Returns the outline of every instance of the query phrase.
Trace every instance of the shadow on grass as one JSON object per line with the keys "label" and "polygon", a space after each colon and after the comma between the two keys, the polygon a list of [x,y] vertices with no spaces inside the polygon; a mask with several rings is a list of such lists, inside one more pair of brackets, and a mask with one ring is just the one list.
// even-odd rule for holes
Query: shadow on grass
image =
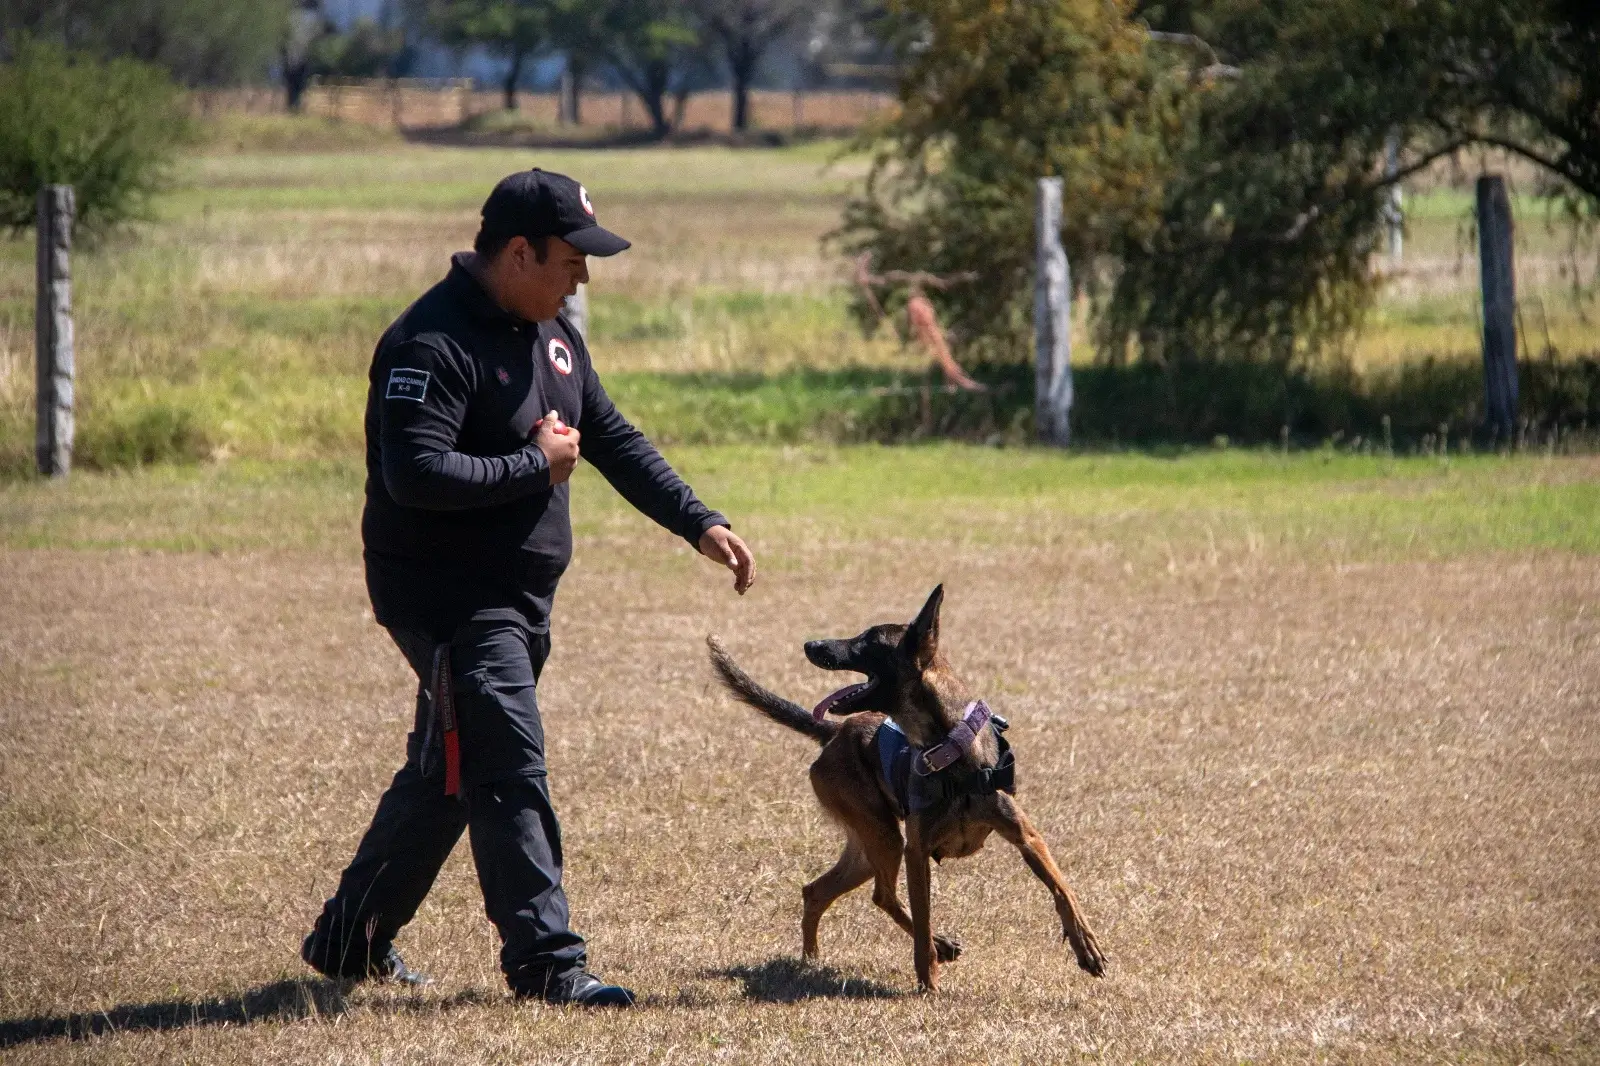
{"label": "shadow on grass", "polygon": [[[1519,363],[1521,421],[1517,440],[1488,436],[1482,425],[1482,367],[1474,359],[1429,359],[1359,374],[1348,367],[1292,368],[1221,362],[1166,368],[1150,364],[1074,368],[1073,438],[1079,445],[1147,448],[1212,443],[1313,447],[1332,442],[1411,452],[1467,441],[1481,448],[1542,445],[1550,434],[1580,432],[1585,445],[1600,422],[1600,353],[1564,360],[1534,359]],[[608,376],[611,394],[655,441],[671,444],[846,442],[900,443],[935,438],[1018,444],[1032,440],[1033,367],[975,364],[966,368],[987,390],[973,393],[946,386],[933,374],[856,367],[836,369],[799,368],[771,374],[746,372],[618,373]]]}
{"label": "shadow on grass", "polygon": [[232,997],[120,1005],[104,1011],[0,1020],[0,1048],[60,1038],[78,1040],[125,1031],[169,1030],[273,1020],[295,1020],[317,1015],[335,1015],[345,1012],[346,1000],[338,983],[318,978],[276,981]]}
{"label": "shadow on grass", "polygon": [[804,962],[798,959],[778,957],[756,966],[737,966],[711,972],[711,976],[742,981],[746,999],[769,1003],[790,1003],[819,998],[869,999],[897,998],[905,994],[901,991],[876,982],[845,974],[833,968]]}
{"label": "shadow on grass", "polygon": [[[0,1049],[58,1039],[77,1041],[121,1032],[164,1031],[213,1026],[250,1024],[271,1021],[290,1021],[319,1016],[338,1016],[350,1008],[342,984],[320,977],[276,981],[230,997],[120,1005],[104,1011],[0,1020]],[[363,1009],[398,1011],[445,1008],[484,1002],[482,994],[468,992],[444,999],[412,997],[383,1003],[362,1003]]]}

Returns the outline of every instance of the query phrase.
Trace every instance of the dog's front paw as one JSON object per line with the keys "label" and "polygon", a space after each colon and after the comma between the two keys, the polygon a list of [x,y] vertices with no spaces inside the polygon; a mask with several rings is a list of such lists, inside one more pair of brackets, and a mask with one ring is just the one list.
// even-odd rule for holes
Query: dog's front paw
{"label": "dog's front paw", "polygon": [[1064,939],[1068,940],[1074,952],[1078,966],[1093,976],[1104,977],[1106,958],[1099,947],[1094,933],[1086,927],[1078,929],[1075,936],[1071,931],[1064,934]]}
{"label": "dog's front paw", "polygon": [[948,963],[957,960],[962,952],[962,946],[960,940],[956,938],[942,935],[935,935],[934,943],[936,958],[941,963]]}

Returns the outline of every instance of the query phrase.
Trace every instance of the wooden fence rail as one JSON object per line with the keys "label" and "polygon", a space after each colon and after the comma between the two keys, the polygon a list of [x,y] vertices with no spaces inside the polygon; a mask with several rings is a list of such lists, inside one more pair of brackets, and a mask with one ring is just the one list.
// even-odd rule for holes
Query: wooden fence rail
{"label": "wooden fence rail", "polygon": [[1509,446],[1513,441],[1517,422],[1518,388],[1515,321],[1516,305],[1513,253],[1513,225],[1511,207],[1502,175],[1484,175],[1478,179],[1476,188],[1483,326],[1483,349],[1485,384],[1485,425],[1495,441]]}

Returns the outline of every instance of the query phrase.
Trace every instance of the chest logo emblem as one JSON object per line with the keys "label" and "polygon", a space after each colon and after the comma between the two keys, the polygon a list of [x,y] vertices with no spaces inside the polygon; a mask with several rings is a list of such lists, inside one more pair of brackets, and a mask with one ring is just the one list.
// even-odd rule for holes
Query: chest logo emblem
{"label": "chest logo emblem", "polygon": [[579,197],[580,203],[584,211],[592,218],[595,214],[595,210],[586,188],[580,185],[579,192]]}
{"label": "chest logo emblem", "polygon": [[563,375],[571,375],[573,361],[572,354],[565,342],[559,339],[550,339],[547,349],[550,361],[556,370]]}
{"label": "chest logo emblem", "polygon": [[510,384],[510,375],[508,371],[502,367],[497,367],[495,371],[496,377],[502,386]]}

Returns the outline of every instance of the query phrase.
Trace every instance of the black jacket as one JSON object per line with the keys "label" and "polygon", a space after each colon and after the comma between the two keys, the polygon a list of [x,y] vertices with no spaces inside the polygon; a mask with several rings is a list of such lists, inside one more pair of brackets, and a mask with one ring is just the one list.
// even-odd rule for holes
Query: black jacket
{"label": "black jacket", "polygon": [[391,324],[377,346],[371,369],[365,423],[367,450],[366,504],[362,524],[368,585],[377,619],[383,626],[417,629],[444,640],[468,618],[520,619],[537,631],[547,629],[553,594],[572,553],[568,483],[550,487],[546,457],[530,440],[535,422],[552,409],[581,433],[581,454],[637,509],[695,546],[706,529],[728,521],[702,504],[648,440],[619,413],[604,391],[582,340],[562,316],[545,323],[526,323],[496,305],[457,256],[446,276]]}

